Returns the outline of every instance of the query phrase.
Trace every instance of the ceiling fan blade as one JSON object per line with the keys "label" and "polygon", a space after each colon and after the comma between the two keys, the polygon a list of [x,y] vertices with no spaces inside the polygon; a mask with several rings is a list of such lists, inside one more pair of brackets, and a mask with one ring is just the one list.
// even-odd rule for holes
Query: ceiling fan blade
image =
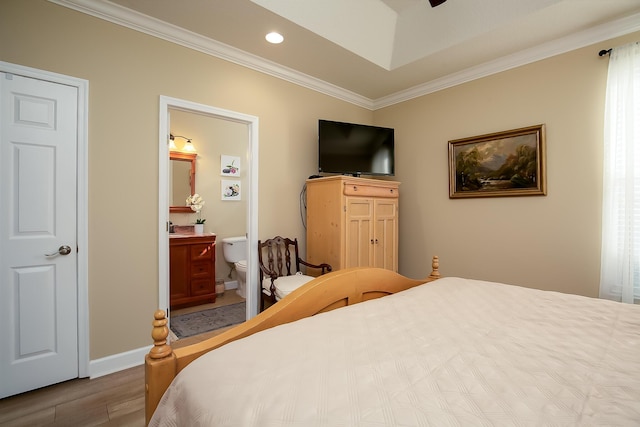
{"label": "ceiling fan blade", "polygon": [[429,0],[430,3],[432,7],[435,7],[440,5],[446,1],[447,0]]}

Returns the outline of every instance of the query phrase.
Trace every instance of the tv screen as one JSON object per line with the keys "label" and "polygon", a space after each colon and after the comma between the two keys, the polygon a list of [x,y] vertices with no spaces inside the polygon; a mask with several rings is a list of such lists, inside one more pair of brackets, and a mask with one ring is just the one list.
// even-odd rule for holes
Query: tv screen
{"label": "tv screen", "polygon": [[318,132],[319,144],[319,173],[331,173],[348,174],[356,176],[363,175],[394,175],[394,129],[381,127],[324,120],[319,120]]}

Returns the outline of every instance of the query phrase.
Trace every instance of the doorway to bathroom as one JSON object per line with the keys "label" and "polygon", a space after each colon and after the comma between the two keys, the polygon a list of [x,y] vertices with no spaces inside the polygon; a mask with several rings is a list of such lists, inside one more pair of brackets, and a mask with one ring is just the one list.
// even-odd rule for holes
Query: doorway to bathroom
{"label": "doorway to bathroom", "polygon": [[[180,230],[188,229],[197,219],[204,220],[204,236],[215,236],[215,278],[218,284],[222,282],[233,283],[237,280],[231,264],[226,262],[222,253],[222,238],[234,236],[247,236],[247,259],[245,320],[257,315],[257,269],[255,255],[257,248],[257,181],[258,121],[256,117],[178,99],[160,96],[159,165],[159,306],[169,309],[171,302],[169,256],[170,225]],[[195,166],[195,190],[204,202],[198,212],[188,211],[178,212],[172,208],[171,214],[168,207],[182,204],[183,209],[187,204],[186,196],[174,195],[171,182],[172,172],[169,157],[170,134],[174,136],[175,150],[182,151],[180,145],[191,144],[197,154]],[[225,289],[216,296],[217,303],[210,306],[195,307],[191,309],[209,309],[226,303],[233,304],[234,289]],[[231,185],[239,190],[231,196],[224,190]],[[233,160],[235,171],[230,175],[226,162]]]}

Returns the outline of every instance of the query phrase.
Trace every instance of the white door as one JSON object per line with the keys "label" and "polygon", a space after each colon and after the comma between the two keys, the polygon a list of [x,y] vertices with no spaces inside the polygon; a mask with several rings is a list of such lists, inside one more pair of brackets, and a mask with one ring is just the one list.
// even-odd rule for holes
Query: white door
{"label": "white door", "polygon": [[78,363],[77,212],[77,164],[78,88],[5,73],[0,73],[0,331],[3,342],[0,346],[0,398],[78,377]]}

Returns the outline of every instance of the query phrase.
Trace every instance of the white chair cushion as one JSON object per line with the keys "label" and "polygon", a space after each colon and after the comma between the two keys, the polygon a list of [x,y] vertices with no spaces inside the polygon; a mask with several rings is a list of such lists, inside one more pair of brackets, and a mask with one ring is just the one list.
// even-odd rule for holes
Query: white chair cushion
{"label": "white chair cushion", "polygon": [[[274,281],[276,298],[278,301],[283,298],[294,290],[306,283],[314,279],[315,277],[304,275],[298,272],[296,275],[284,276],[278,278]],[[270,291],[271,279],[267,277],[263,279],[262,288],[263,286],[263,292],[267,295],[271,295]]]}

